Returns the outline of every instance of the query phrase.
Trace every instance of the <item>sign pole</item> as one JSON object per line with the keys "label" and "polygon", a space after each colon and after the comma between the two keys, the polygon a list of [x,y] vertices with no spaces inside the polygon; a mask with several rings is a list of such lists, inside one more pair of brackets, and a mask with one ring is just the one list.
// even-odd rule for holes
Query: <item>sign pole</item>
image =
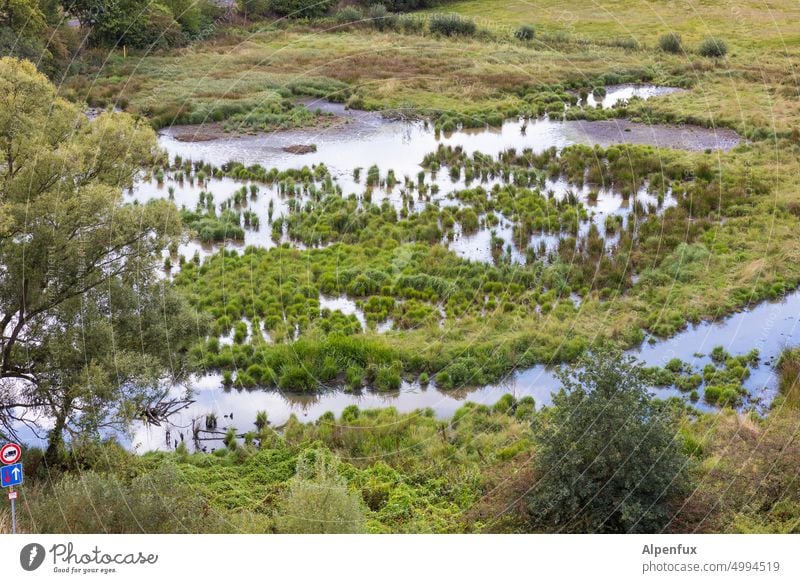
{"label": "sign pole", "polygon": [[[10,500],[11,504],[12,526],[12,534],[16,534],[16,522],[15,501],[15,497]],[[13,486],[10,491],[14,492]]]}

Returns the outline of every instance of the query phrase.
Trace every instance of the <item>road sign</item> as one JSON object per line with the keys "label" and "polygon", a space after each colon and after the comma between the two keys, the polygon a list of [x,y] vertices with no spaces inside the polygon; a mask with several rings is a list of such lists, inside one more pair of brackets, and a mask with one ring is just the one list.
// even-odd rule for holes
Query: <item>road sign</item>
{"label": "road sign", "polygon": [[5,487],[17,486],[23,482],[23,475],[22,464],[16,463],[17,464],[8,465],[0,468],[0,486]]}
{"label": "road sign", "polygon": [[16,491],[9,491],[8,496],[9,500],[16,500],[18,496],[18,492]]}
{"label": "road sign", "polygon": [[20,460],[21,454],[21,448],[18,444],[14,443],[9,443],[0,448],[0,460],[4,464],[13,464]]}

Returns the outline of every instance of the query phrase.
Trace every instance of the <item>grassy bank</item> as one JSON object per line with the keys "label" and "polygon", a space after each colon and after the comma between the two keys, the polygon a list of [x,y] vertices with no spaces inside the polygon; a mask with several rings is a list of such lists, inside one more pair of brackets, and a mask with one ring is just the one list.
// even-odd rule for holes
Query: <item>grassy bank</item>
{"label": "grassy bank", "polygon": [[[188,453],[182,445],[176,452],[134,455],[113,444],[85,444],[71,451],[68,474],[42,468],[36,450],[26,452],[26,480],[18,510],[23,532],[275,532],[320,531],[311,517],[287,523],[285,501],[298,486],[300,466],[321,458],[333,468],[324,476],[310,479],[329,493],[328,503],[356,509],[358,532],[391,533],[527,532],[532,528],[524,499],[536,481],[536,437],[551,412],[534,413],[531,399],[516,400],[508,394],[492,406],[467,404],[446,421],[438,421],[428,409],[402,415],[392,408],[366,411],[351,406],[338,419],[329,414],[314,423],[301,423],[294,417],[281,429],[262,424],[260,429],[250,420],[236,420],[244,439],[232,440],[212,453]],[[792,438],[800,422],[797,409],[781,407],[766,418],[742,416],[728,409],[716,414],[684,415],[678,405],[679,440],[695,488],[672,505],[666,532],[798,532],[800,503],[796,488],[786,487],[794,480],[800,452]]]}

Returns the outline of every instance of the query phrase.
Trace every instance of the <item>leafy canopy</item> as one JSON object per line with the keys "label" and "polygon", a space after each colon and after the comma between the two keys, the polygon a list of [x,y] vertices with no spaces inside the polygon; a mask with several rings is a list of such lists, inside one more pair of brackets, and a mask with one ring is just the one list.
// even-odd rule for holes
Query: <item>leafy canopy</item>
{"label": "leafy canopy", "polygon": [[50,454],[54,453],[65,430],[74,435],[98,431],[110,425],[123,425],[165,395],[171,383],[184,377],[187,369],[185,354],[196,325],[185,304],[158,275],[155,267],[165,246],[180,233],[180,218],[173,204],[161,201],[139,206],[123,204],[122,189],[131,186],[135,173],[157,153],[154,131],[124,114],[105,113],[90,122],[77,107],[58,97],[54,86],[29,62],[4,57],[0,61],[0,272],[0,428],[10,432],[21,422],[31,423],[39,414],[53,422]]}
{"label": "leafy canopy", "polygon": [[671,505],[687,484],[686,459],[682,453],[669,407],[651,396],[644,381],[643,370],[634,360],[614,352],[599,352],[584,357],[571,368],[561,372],[562,389],[553,397],[553,405],[537,435],[537,479],[528,496],[529,509],[535,529],[560,532],[658,532],[669,522]]}

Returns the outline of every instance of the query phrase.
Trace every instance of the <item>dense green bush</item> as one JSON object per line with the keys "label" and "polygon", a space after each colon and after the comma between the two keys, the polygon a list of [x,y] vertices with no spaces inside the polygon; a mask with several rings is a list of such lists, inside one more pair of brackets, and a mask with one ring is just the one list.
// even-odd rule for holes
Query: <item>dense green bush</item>
{"label": "dense green bush", "polygon": [[712,58],[722,58],[727,54],[728,50],[726,43],[720,39],[714,38],[706,38],[701,44],[698,49],[698,53],[702,56]]}
{"label": "dense green bush", "polygon": [[663,51],[675,54],[682,52],[683,49],[681,36],[671,32],[661,36],[659,39],[659,48]]}
{"label": "dense green bush", "polygon": [[220,515],[214,512],[199,493],[183,483],[175,467],[166,464],[153,472],[143,474],[128,482],[118,474],[107,474],[89,471],[66,475],[34,496],[28,496],[26,512],[20,514],[27,530],[42,533],[100,533],[104,532],[123,533],[191,533],[224,531],[225,527]]}
{"label": "dense green bush", "polygon": [[209,0],[165,0],[158,2],[151,2],[147,0],[75,0],[69,4],[70,12],[78,18],[90,30],[89,43],[96,46],[125,46],[133,48],[160,49],[184,44],[187,39],[196,38],[208,33],[212,29],[214,20],[220,13],[219,7]]}
{"label": "dense green bush", "polygon": [[364,19],[364,15],[361,9],[356,6],[345,6],[336,12],[334,16],[336,23],[341,25],[357,23]]}
{"label": "dense green bush", "polygon": [[292,18],[307,18],[323,16],[335,3],[335,0],[269,0],[269,9],[276,14]]}
{"label": "dense green bush", "polygon": [[519,40],[524,41],[528,41],[532,40],[535,36],[535,30],[533,26],[527,25],[522,25],[515,31],[514,36]]}
{"label": "dense green bush", "polygon": [[386,7],[382,4],[374,4],[369,7],[367,14],[367,18],[371,26],[381,31],[393,29],[397,26],[397,17],[388,11]]}
{"label": "dense green bush", "polygon": [[271,0],[236,0],[237,11],[249,18],[269,15]]}
{"label": "dense green bush", "polygon": [[562,388],[553,398],[554,411],[537,435],[537,475],[542,477],[533,484],[527,497],[534,528],[558,532],[607,532],[611,533],[658,532],[668,525],[672,516],[672,503],[688,490],[687,461],[676,438],[676,423],[669,411],[652,398],[647,388],[643,369],[629,359],[614,353],[589,354],[573,368],[560,373]]}

